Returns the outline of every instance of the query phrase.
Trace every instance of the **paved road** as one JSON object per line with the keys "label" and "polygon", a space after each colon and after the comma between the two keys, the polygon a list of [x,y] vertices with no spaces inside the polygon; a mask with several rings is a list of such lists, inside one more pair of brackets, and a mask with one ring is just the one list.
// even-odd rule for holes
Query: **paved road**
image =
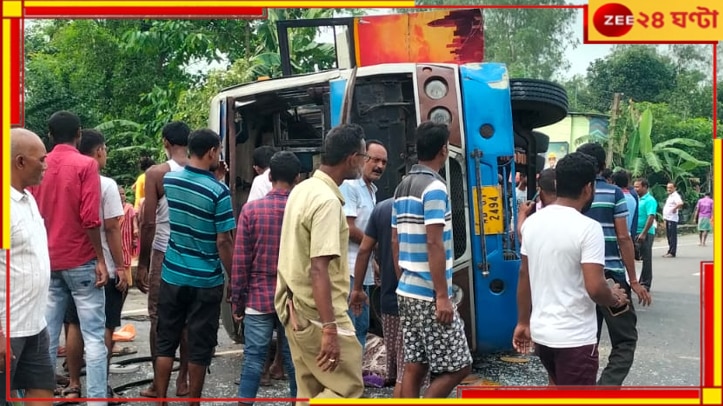
{"label": "paved road", "polygon": [[[646,386],[698,386],[700,379],[700,262],[713,260],[712,246],[698,247],[696,236],[687,235],[680,238],[677,258],[661,258],[667,248],[664,239],[658,239],[654,248],[653,306],[649,308],[637,307],[638,317],[639,340],[635,363],[626,382],[627,385]],[[511,354],[490,354],[479,358],[476,363],[474,373],[477,378],[488,383],[514,386],[525,385],[545,385],[547,381],[546,374],[536,357],[530,357],[527,363],[511,363],[500,360],[501,356]],[[233,344],[222,328],[219,332],[219,346],[205,386],[204,397],[234,397],[238,388],[233,382],[238,378],[242,357],[242,345]],[[145,296],[134,289],[129,296],[124,309],[124,323],[134,323],[138,333],[134,342],[125,344],[137,348],[139,353],[113,359],[117,361],[148,355],[148,327]],[[135,381],[152,378],[152,370],[149,362],[141,362],[137,373],[111,374],[111,384],[115,387]],[[287,382],[278,380],[273,387],[260,389],[259,397],[287,397]],[[600,345],[601,368],[606,364],[610,348],[606,330]],[[367,389],[365,397],[390,397],[391,389]],[[137,398],[140,387],[125,389],[124,396]],[[172,377],[170,395],[174,393]]]}

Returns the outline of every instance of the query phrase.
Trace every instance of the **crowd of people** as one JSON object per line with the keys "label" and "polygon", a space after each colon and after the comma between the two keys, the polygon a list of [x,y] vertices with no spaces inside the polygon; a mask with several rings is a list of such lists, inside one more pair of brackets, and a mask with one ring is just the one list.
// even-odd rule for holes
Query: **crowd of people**
{"label": "crowd of people", "polygon": [[[325,137],[320,166],[305,180],[296,154],[264,146],[253,151],[255,177],[248,199],[235,220],[230,191],[223,181],[228,169],[221,158],[221,138],[211,129],[192,130],[183,122],[169,122],[161,132],[167,162],[142,161],[143,174],[136,182],[136,207],[125,201],[124,190],[101,173],[108,155],[103,134],[83,128],[76,114],[63,111],[53,114],[47,123],[54,148],[48,153],[40,137],[25,128],[11,129],[11,175],[10,348],[0,336],[0,355],[11,351],[10,390],[24,390],[26,398],[82,397],[80,370],[85,365],[87,398],[114,398],[108,382],[108,367],[125,297],[131,283],[147,294],[154,379],[141,397],[166,399],[177,350],[181,363],[174,387],[177,397],[202,398],[206,374],[216,347],[226,275],[234,320],[243,324],[244,348],[238,391],[239,404],[251,404],[269,377],[289,379],[289,398],[358,398],[364,391],[362,361],[369,324],[370,287],[380,283],[382,324],[386,347],[386,383],[394,386],[395,398],[447,397],[470,372],[473,361],[461,318],[453,300],[451,203],[445,179],[438,174],[448,159],[449,130],[445,125],[425,121],[416,130],[417,162],[406,175],[391,198],[377,203],[375,182],[383,175],[389,158],[384,143],[366,138],[362,127],[352,124],[337,125]],[[536,199],[525,201],[526,178],[518,182],[521,264],[518,294],[519,318],[512,343],[519,352],[537,352],[554,385],[622,385],[633,362],[637,339],[637,317],[630,297],[634,291],[643,307],[651,304],[652,250],[658,205],[645,179],[636,179],[632,188],[628,171],[617,171],[606,177],[605,150],[590,142],[539,174]],[[666,257],[676,257],[678,216],[683,203],[673,184],[668,185],[669,198],[663,209],[669,246]],[[711,230],[712,201],[707,194],[695,208],[702,246]],[[598,345],[604,321],[613,344],[609,361],[598,381]],[[60,335],[64,325],[68,376],[66,383],[55,374]],[[136,278],[130,276],[130,261],[138,253]],[[640,278],[636,275],[635,258],[643,262]],[[271,355],[274,331],[277,345]]]}

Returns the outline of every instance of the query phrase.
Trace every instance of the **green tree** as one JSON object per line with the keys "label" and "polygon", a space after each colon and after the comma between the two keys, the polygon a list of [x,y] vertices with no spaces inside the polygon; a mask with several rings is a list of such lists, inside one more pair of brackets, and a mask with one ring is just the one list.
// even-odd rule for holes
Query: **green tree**
{"label": "green tree", "polygon": [[591,93],[589,84],[585,76],[581,75],[574,75],[573,77],[562,81],[559,83],[566,89],[568,97],[568,108],[570,112],[590,112],[595,110],[596,104]]}
{"label": "green tree", "polygon": [[[108,172],[122,184],[135,178],[137,158],[142,154],[160,155],[160,128],[175,117],[187,119],[196,125],[206,125],[210,97],[223,86],[252,80],[264,72],[279,73],[278,49],[275,20],[327,17],[340,10],[320,9],[271,10],[272,21],[220,20],[129,20],[121,19],[35,20],[25,26],[25,125],[42,136],[47,133],[47,118],[57,110],[70,110],[79,115],[84,127],[101,127],[106,135],[110,152]],[[303,71],[330,68],[335,61],[333,48],[317,42],[317,29],[299,29],[292,32],[294,67]],[[208,72],[195,70],[193,66],[203,66],[212,62],[222,65],[221,71],[229,67],[234,74],[211,78]],[[276,53],[276,59],[261,56]]]}
{"label": "green tree", "polygon": [[143,133],[143,126],[135,122],[123,119],[107,121],[98,125],[94,128],[103,133],[106,139],[106,144],[108,152],[108,159],[104,171],[105,175],[114,179],[121,186],[131,186],[140,172],[138,163],[141,156],[151,156],[157,161],[163,160],[160,139],[155,140]]}
{"label": "green tree", "polygon": [[696,198],[694,186],[695,180],[706,179],[710,169],[712,122],[706,118],[690,119],[683,119],[671,112],[667,104],[638,103],[630,101],[622,110],[619,120],[611,130],[611,136],[615,137],[614,148],[614,166],[628,168],[635,177],[646,177],[650,181],[652,194],[661,201],[665,195],[665,184],[671,181],[675,183],[686,201],[690,202]]}
{"label": "green tree", "polygon": [[654,46],[636,46],[617,47],[607,58],[595,60],[587,69],[587,78],[594,109],[599,112],[605,112],[609,111],[613,93],[620,92],[635,101],[664,102],[675,87],[676,71],[670,59],[659,54]]}
{"label": "green tree", "polygon": [[208,74],[207,79],[186,91],[181,94],[178,103],[178,111],[174,117],[174,119],[185,121],[190,127],[196,128],[208,126],[208,117],[211,99],[224,88],[252,81],[256,78],[254,72],[252,61],[245,59],[237,59],[227,70],[221,69],[212,70]]}

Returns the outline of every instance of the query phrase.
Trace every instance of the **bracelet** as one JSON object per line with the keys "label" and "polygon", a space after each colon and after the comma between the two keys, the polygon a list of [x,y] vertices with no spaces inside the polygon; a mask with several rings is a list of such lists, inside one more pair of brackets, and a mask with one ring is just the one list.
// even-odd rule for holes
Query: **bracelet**
{"label": "bracelet", "polygon": [[322,329],[325,329],[330,326],[334,326],[332,327],[335,328],[337,327],[337,322],[335,321],[331,321],[333,322],[328,322],[322,323]]}

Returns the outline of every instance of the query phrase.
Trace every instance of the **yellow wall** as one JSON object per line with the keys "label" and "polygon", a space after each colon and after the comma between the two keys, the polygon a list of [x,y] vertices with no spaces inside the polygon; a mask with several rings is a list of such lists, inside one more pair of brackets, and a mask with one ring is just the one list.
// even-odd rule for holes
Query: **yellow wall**
{"label": "yellow wall", "polygon": [[550,142],[569,142],[571,150],[578,146],[574,143],[578,138],[590,135],[592,132],[596,132],[600,135],[607,136],[607,117],[599,115],[571,114],[559,122],[545,127],[539,128],[535,130],[547,134],[550,138]]}

